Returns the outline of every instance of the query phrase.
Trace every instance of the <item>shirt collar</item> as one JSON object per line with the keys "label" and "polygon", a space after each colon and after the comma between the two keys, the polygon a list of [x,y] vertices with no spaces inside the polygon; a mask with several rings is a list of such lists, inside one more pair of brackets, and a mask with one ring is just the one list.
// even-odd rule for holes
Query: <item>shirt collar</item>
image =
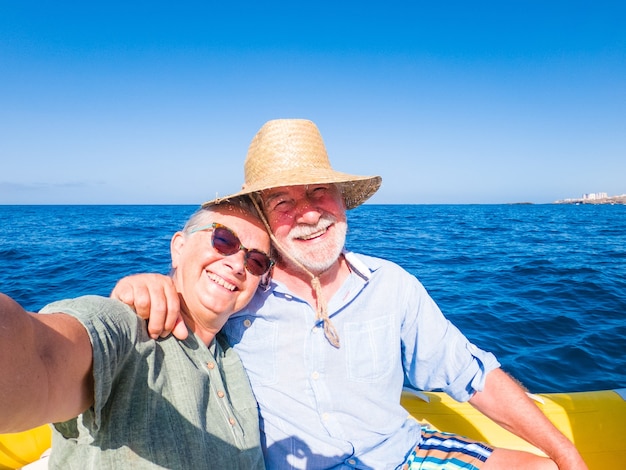
{"label": "shirt collar", "polygon": [[366,281],[370,280],[372,276],[372,272],[368,266],[358,257],[356,253],[348,251],[344,249],[342,253],[351,270],[362,278]]}
{"label": "shirt collar", "polygon": [[[371,278],[373,273],[377,268],[379,266],[373,266],[370,268],[362,258],[358,254],[344,249],[342,253],[352,272],[359,276],[363,281],[368,282]],[[283,284],[272,279],[269,285],[262,289],[260,286],[258,290],[266,292],[272,291],[288,293],[288,291]]]}

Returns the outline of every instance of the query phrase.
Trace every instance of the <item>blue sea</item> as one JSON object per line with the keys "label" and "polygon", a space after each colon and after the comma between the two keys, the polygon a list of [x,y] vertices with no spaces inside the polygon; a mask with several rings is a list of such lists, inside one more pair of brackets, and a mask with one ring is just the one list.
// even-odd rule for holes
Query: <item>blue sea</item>
{"label": "blue sea", "polygon": [[[495,353],[505,368],[532,392],[583,391],[626,387],[626,205],[365,205],[349,212],[348,249],[393,260],[419,278],[447,316],[476,344]],[[54,300],[88,294],[108,295],[119,278],[135,272],[169,272],[169,238],[197,208],[193,206],[0,206],[0,290],[16,299],[27,309],[35,311]]]}

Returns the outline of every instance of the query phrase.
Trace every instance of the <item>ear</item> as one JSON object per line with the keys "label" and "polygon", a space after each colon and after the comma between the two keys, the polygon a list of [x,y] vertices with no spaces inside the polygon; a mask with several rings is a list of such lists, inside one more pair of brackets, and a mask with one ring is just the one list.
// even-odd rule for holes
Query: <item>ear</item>
{"label": "ear", "polygon": [[272,266],[268,272],[262,275],[259,282],[259,286],[263,292],[267,292],[271,286],[272,279],[272,275],[274,268],[275,264],[274,266]]}
{"label": "ear", "polygon": [[177,269],[182,253],[185,242],[185,234],[179,231],[174,234],[171,240],[170,244],[171,260],[173,269]]}

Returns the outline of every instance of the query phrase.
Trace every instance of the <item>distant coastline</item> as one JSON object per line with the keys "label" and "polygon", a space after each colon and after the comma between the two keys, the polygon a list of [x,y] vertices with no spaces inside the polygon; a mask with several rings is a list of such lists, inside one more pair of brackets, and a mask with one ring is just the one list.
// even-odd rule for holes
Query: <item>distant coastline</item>
{"label": "distant coastline", "polygon": [[626,205],[626,193],[618,196],[607,196],[606,193],[596,193],[594,194],[588,194],[584,195],[580,198],[571,198],[560,200],[553,202],[556,204],[611,204],[622,204]]}

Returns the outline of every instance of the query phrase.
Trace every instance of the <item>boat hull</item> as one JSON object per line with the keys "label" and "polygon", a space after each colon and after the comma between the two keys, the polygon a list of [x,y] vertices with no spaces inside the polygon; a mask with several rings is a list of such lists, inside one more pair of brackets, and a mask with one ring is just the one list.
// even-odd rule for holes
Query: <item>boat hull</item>
{"label": "boat hull", "polygon": [[[546,415],[569,439],[573,441],[590,469],[622,468],[626,459],[626,389],[586,392],[539,394],[530,396],[535,398],[539,407]],[[416,420],[429,424],[441,431],[453,432],[500,447],[523,450],[543,455],[541,451],[504,429],[480,413],[469,404],[457,402],[444,393],[428,392],[419,393],[429,401],[409,392],[403,392],[402,404]]]}
{"label": "boat hull", "polygon": [[0,434],[0,470],[20,468],[39,459],[50,447],[51,443],[51,430],[49,425],[44,425],[24,432],[12,434]]}

